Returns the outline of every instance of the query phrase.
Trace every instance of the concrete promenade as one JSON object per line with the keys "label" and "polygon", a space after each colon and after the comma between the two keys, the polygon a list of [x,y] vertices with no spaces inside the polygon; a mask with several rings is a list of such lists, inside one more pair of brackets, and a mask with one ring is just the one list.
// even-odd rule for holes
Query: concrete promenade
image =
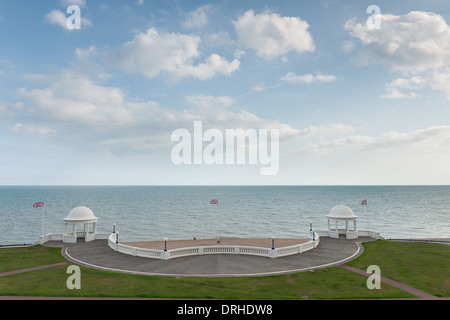
{"label": "concrete promenade", "polygon": [[333,239],[326,237],[322,237],[319,246],[312,250],[299,254],[273,259],[262,257],[244,255],[224,254],[183,257],[170,260],[161,260],[131,256],[116,252],[107,246],[107,240],[98,240],[88,243],[82,242],[67,245],[60,242],[50,242],[45,245],[62,247],[62,253],[65,258],[75,263],[98,269],[135,274],[186,277],[221,277],[244,276],[255,276],[291,273],[344,264],[360,255],[364,248],[358,243],[372,241],[372,238],[360,238],[356,240],[346,240],[345,238]]}

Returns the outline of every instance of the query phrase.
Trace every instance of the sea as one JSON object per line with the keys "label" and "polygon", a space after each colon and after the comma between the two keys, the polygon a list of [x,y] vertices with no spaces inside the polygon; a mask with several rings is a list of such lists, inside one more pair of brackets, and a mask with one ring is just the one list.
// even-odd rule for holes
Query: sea
{"label": "sea", "polygon": [[[121,242],[161,240],[166,237],[170,239],[182,239],[228,237],[260,237],[307,238],[311,225],[314,230],[328,230],[326,216],[335,205],[341,204],[349,206],[358,217],[357,224],[359,230],[378,231],[383,238],[450,238],[450,186],[0,186],[0,245],[36,243],[44,228],[44,233],[60,234],[64,232],[64,219],[72,209],[78,206],[88,206],[98,218],[97,228],[99,233],[110,233],[115,223]],[[33,208],[34,202],[44,202],[44,208]],[[216,204],[210,204],[213,199],[218,200]],[[360,203],[367,199],[367,206]],[[77,229],[82,232],[82,225]]]}

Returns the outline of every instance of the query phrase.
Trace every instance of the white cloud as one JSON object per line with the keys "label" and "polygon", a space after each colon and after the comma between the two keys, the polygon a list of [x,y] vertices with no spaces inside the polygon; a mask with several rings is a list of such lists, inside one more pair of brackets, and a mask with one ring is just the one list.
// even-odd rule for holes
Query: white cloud
{"label": "white cloud", "polygon": [[87,49],[83,49],[77,48],[75,51],[75,55],[77,59],[77,62],[75,62],[72,71],[76,71],[77,73],[85,75],[89,75],[93,79],[106,80],[111,78],[111,74],[108,73],[97,61],[99,53],[94,45]]}
{"label": "white cloud", "polygon": [[303,139],[307,138],[322,139],[329,137],[335,137],[339,135],[347,135],[354,132],[355,128],[353,126],[342,124],[330,124],[322,126],[310,126],[300,131],[299,136],[303,138]]}
{"label": "white cloud", "polygon": [[[52,24],[58,25],[63,28],[63,29],[68,31],[70,30],[67,26],[67,20],[70,15],[67,15],[59,10],[53,10],[48,13],[47,13],[45,17],[45,21]],[[82,16],[81,17],[81,27],[88,27],[92,26],[92,22],[88,19]]]}
{"label": "white cloud", "polygon": [[298,53],[309,52],[313,52],[315,48],[311,34],[308,32],[309,24],[298,17],[282,17],[275,13],[271,13],[267,12],[255,15],[254,11],[250,10],[241,15],[234,23],[235,29],[240,43],[246,47],[255,50],[258,55],[268,60],[285,55],[289,52],[293,51]]}
{"label": "white cloud", "polygon": [[[145,156],[167,154],[173,145],[169,138],[172,131],[179,128],[191,128],[196,120],[202,120],[205,128],[216,128],[220,130],[233,129],[280,129],[280,141],[287,141],[295,137],[305,136],[305,132],[292,128],[290,125],[273,120],[261,118],[245,110],[236,110],[237,104],[234,98],[227,96],[195,95],[185,97],[186,110],[163,108],[153,101],[132,101],[122,89],[100,85],[85,76],[75,74],[67,70],[55,75],[29,75],[25,78],[30,81],[38,81],[40,85],[47,85],[43,88],[33,89],[21,88],[18,93],[24,101],[19,112],[15,114],[17,124],[9,129],[18,132],[35,132],[41,135],[49,135],[54,132],[48,127],[57,127],[65,131],[65,139],[81,137],[84,145],[99,145],[104,150],[129,156],[138,155]],[[41,125],[32,127],[25,122],[30,118]]]}
{"label": "white cloud", "polygon": [[297,151],[297,154],[306,155],[328,154],[335,151],[354,151],[377,152],[389,150],[411,149],[424,149],[428,152],[442,151],[444,149],[449,149],[450,143],[450,126],[434,126],[429,128],[415,131],[411,133],[400,133],[392,131],[386,133],[379,137],[372,137],[360,135],[354,135],[321,141],[316,143],[308,143],[303,147]]}
{"label": "white cloud", "polygon": [[358,60],[364,63],[377,62],[386,63],[394,70],[398,70],[406,72],[421,72],[431,69],[446,66],[450,64],[450,27],[441,15],[429,12],[412,11],[407,14],[399,16],[388,14],[380,14],[381,29],[371,29],[367,28],[366,23],[357,23],[352,19],[346,22],[345,27],[349,31],[350,35],[360,40],[362,46],[357,56]]}
{"label": "white cloud", "polygon": [[353,51],[356,47],[355,43],[353,41],[347,40],[343,42],[342,49],[345,52],[349,52]]}
{"label": "white cloud", "polygon": [[203,108],[215,107],[218,108],[226,108],[234,104],[236,100],[231,97],[227,96],[221,96],[217,97],[208,95],[197,95],[195,96],[187,96],[186,99],[186,103],[189,105],[198,107]]}
{"label": "white cloud", "polygon": [[356,23],[355,19],[348,20],[345,25],[351,36],[361,41],[361,47],[356,57],[361,63],[385,63],[393,70],[402,72],[403,76],[385,85],[386,93],[380,96],[387,99],[416,98],[420,96],[419,91],[425,88],[429,88],[442,92],[450,101],[450,27],[441,15],[429,12],[412,11],[407,14],[398,16],[390,14],[380,14],[381,29],[368,29],[365,23]]}
{"label": "white cloud", "polygon": [[92,125],[123,125],[133,121],[133,112],[138,110],[134,110],[133,105],[125,105],[125,96],[122,90],[118,88],[99,86],[86,77],[76,75],[70,72],[64,72],[63,74],[54,76],[45,76],[41,75],[41,80],[46,81],[50,83],[49,87],[42,89],[38,89],[28,90],[24,88],[19,89],[18,93],[22,96],[28,99],[28,105],[30,110],[39,116],[43,111],[49,117],[55,120],[70,123],[80,123]]}
{"label": "white cloud", "polygon": [[332,75],[320,74],[313,75],[311,74],[300,75],[296,75],[292,72],[289,72],[279,80],[294,83],[302,82],[306,83],[321,82],[332,82],[336,80],[336,77]]}
{"label": "white cloud", "polygon": [[209,79],[219,74],[225,75],[229,75],[235,71],[239,70],[240,64],[239,60],[235,59],[231,62],[222,57],[217,54],[213,54],[208,57],[204,63],[201,63],[195,66],[189,65],[180,66],[176,73],[178,77],[189,77],[189,76],[203,80]]}
{"label": "white cloud", "polygon": [[205,27],[208,23],[209,22],[208,15],[212,7],[212,5],[205,5],[200,7],[195,10],[188,13],[185,22],[183,23],[183,27],[187,29],[201,28]]}
{"label": "white cloud", "polygon": [[41,136],[45,136],[56,133],[56,130],[54,130],[44,126],[39,126],[31,124],[24,124],[18,123],[13,126],[9,127],[9,129],[15,132],[24,132],[28,134],[36,135]]}
{"label": "white cloud", "polygon": [[192,77],[197,78],[202,80],[211,78],[218,74],[230,75],[233,72],[239,69],[240,63],[236,58],[231,63],[217,54],[213,54],[206,58],[205,62],[194,65],[195,60],[200,58],[199,45],[201,41],[199,36],[176,33],[168,33],[160,32],[154,28],[150,28],[144,33],[137,34],[133,40],[126,43],[121,46],[108,50],[102,53],[104,61],[109,65],[129,73],[139,73],[149,78],[153,78],[160,74],[167,74],[177,78]]}
{"label": "white cloud", "polygon": [[389,87],[386,88],[387,93],[381,95],[381,98],[387,99],[391,99],[410,98],[415,98],[419,96],[414,92],[404,93],[400,92],[397,88]]}
{"label": "white cloud", "polygon": [[21,110],[23,107],[23,103],[19,101],[20,102],[12,103],[4,102],[0,101],[0,108],[1,120],[4,120],[11,117],[11,118],[15,117],[17,112]]}
{"label": "white cloud", "polygon": [[393,99],[404,98],[415,98],[419,97],[418,91],[428,87],[434,90],[440,91],[450,102],[450,68],[441,68],[430,72],[425,73],[422,75],[417,75],[409,77],[398,78],[385,85],[386,93],[380,96],[383,98]]}
{"label": "white cloud", "polygon": [[[408,98],[414,98],[418,97],[417,93],[409,90],[415,90],[420,89],[424,86],[425,82],[423,78],[419,76],[414,76],[410,78],[398,78],[387,84],[386,84],[385,88],[387,93],[380,97],[389,99]],[[399,89],[409,91],[405,93],[400,92]]]}
{"label": "white cloud", "polygon": [[248,129],[252,128],[257,129],[279,129],[280,136],[280,140],[288,140],[292,138],[298,137],[304,134],[300,130],[293,128],[289,125],[272,120],[260,118],[256,115],[245,110],[234,111],[229,107],[233,106],[236,107],[236,100],[228,96],[222,96],[196,95],[196,96],[186,96],[186,103],[194,108],[185,111],[184,115],[188,122],[184,125],[192,126],[192,120],[202,120],[207,126],[223,130],[228,129]]}
{"label": "white cloud", "polygon": [[439,91],[445,95],[448,101],[449,100],[450,102],[450,67],[443,70],[438,70],[434,71],[428,83],[431,87],[432,88]]}
{"label": "white cloud", "polygon": [[66,22],[67,22],[67,18],[65,14],[59,10],[51,10],[45,17],[46,21],[52,23],[52,24],[56,24],[66,29],[67,29]]}

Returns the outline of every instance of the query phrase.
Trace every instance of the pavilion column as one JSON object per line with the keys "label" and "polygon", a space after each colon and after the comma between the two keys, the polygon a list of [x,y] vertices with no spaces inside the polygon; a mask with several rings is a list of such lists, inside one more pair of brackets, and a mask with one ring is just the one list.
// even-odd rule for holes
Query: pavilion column
{"label": "pavilion column", "polygon": [[76,238],[76,225],[77,224],[73,223],[73,229],[72,233]]}
{"label": "pavilion column", "polygon": [[65,223],[65,230],[64,234],[67,234],[67,223]]}
{"label": "pavilion column", "polygon": [[97,222],[94,222],[93,225],[93,233],[96,234],[97,226]]}
{"label": "pavilion column", "polygon": [[346,226],[346,228],[345,232],[347,233],[349,230],[348,223],[347,219],[345,222]]}
{"label": "pavilion column", "polygon": [[326,219],[328,220],[328,229],[330,232],[330,219]]}

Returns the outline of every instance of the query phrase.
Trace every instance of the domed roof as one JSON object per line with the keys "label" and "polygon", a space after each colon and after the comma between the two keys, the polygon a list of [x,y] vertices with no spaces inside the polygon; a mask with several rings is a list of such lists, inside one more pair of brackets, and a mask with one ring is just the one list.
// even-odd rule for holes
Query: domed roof
{"label": "domed roof", "polygon": [[79,222],[92,221],[96,221],[98,218],[94,216],[92,210],[84,206],[80,206],[71,210],[68,215],[64,220],[64,221],[69,222]]}
{"label": "domed roof", "polygon": [[343,205],[337,205],[331,209],[329,213],[326,217],[328,218],[337,219],[350,220],[357,219],[357,217],[352,210],[352,209],[347,206]]}

